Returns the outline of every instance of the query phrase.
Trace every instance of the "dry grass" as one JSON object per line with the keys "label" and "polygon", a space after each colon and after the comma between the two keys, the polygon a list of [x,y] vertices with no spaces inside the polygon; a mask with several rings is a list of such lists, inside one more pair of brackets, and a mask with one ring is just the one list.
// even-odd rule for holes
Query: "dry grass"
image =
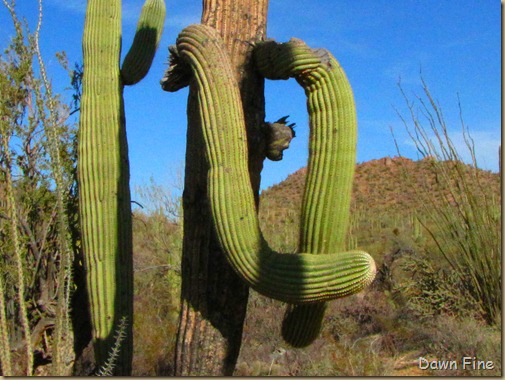
{"label": "dry grass", "polygon": [[[487,326],[461,280],[451,274],[450,267],[437,250],[437,245],[419,221],[419,216],[425,214],[425,200],[418,193],[429,194],[434,203],[431,207],[442,207],[447,201],[447,188],[442,186],[430,158],[418,161],[397,157],[370,161],[357,166],[354,188],[351,225],[353,242],[373,255],[382,271],[373,286],[362,294],[330,303],[321,337],[305,350],[292,349],[280,340],[280,317],[284,309],[282,304],[265,298],[253,292],[249,304],[242,349],[235,375],[257,376],[262,375],[321,376],[482,375],[495,376],[501,373],[500,342],[500,330]],[[288,247],[296,251],[299,211],[303,189],[305,170],[301,169],[281,184],[265,190],[261,195],[260,216],[261,227],[271,246],[277,249]],[[446,359],[471,355],[495,362],[495,368],[490,371],[455,370],[447,372],[420,370],[417,359],[421,356]],[[500,200],[500,179],[498,174],[479,170],[478,176],[489,196]],[[463,175],[471,176],[472,170],[462,170]],[[412,174],[406,181],[405,170]],[[453,165],[449,162],[440,165]]]}
{"label": "dry grass", "polygon": [[134,231],[134,279],[135,283],[134,304],[134,348],[133,371],[132,376],[166,376],[171,374],[171,365],[173,357],[179,309],[180,285],[180,247],[181,235],[180,226],[171,222],[157,214],[149,216],[139,212],[135,212],[133,225]]}

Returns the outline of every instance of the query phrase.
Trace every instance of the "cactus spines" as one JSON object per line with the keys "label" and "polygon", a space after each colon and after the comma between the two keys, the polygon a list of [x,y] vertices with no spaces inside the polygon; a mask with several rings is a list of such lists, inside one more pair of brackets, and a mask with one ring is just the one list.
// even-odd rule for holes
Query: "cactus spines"
{"label": "cactus spines", "polygon": [[[370,255],[361,251],[335,251],[322,256],[305,253],[293,255],[277,253],[270,248],[261,234],[248,172],[247,141],[243,111],[238,87],[231,66],[230,59],[217,31],[205,25],[191,25],[183,30],[178,37],[177,46],[180,62],[189,65],[193,72],[192,80],[198,92],[198,108],[202,126],[209,169],[208,176],[208,191],[211,211],[219,242],[231,266],[252,288],[269,297],[295,304],[328,300],[356,293],[365,287],[374,279],[375,265]],[[170,76],[164,79],[164,89],[180,89],[180,83],[170,87]],[[316,68],[320,61],[319,57],[313,63]]]}
{"label": "cactus spines", "polygon": [[[269,79],[295,78],[305,90],[310,123],[309,159],[305,189],[302,206],[299,251],[321,254],[344,250],[349,221],[352,185],[355,167],[356,154],[357,124],[353,93],[345,74],[336,60],[329,52],[323,49],[311,49],[302,40],[292,39],[288,43],[280,44],[273,41],[260,42],[255,48],[255,58],[259,72]],[[322,304],[289,306],[283,322],[282,330],[284,339],[293,346],[299,347],[309,345],[318,336],[325,308]]]}
{"label": "cactus spines", "polygon": [[[114,333],[121,320],[125,319],[129,322],[125,329],[125,337],[118,355],[115,373],[119,375],[130,375],[133,346],[132,332],[133,310],[133,277],[131,207],[130,202],[128,154],[123,98],[123,86],[119,65],[121,45],[121,0],[88,0],[83,39],[84,70],[79,133],[78,164],[79,202],[80,218],[93,332],[93,338],[97,367],[105,362],[114,343]],[[146,0],[150,5],[163,4],[164,18],[164,0]],[[149,53],[146,60],[153,60]]]}

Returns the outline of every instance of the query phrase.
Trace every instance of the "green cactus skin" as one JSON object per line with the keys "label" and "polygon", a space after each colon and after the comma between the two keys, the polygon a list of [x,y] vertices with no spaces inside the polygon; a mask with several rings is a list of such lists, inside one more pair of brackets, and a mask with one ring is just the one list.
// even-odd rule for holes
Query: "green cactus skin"
{"label": "green cactus skin", "polygon": [[[293,255],[277,253],[270,248],[261,234],[248,172],[248,160],[245,124],[238,86],[230,64],[230,59],[217,31],[204,25],[192,25],[181,31],[177,41],[179,59],[189,65],[194,73],[192,85],[196,86],[198,94],[200,119],[203,130],[207,159],[209,163],[208,182],[208,192],[212,215],[219,242],[231,266],[252,288],[269,297],[294,304],[334,299],[359,292],[371,282],[375,275],[375,264],[370,255],[361,251],[330,253],[326,255],[316,255],[304,253]],[[171,87],[169,78],[164,78],[163,89],[176,90],[182,86],[178,81]],[[315,67],[320,60],[315,60]]]}
{"label": "green cactus skin", "polygon": [[146,0],[142,8],[141,14],[138,22],[136,32],[133,43],[124,60],[121,70],[121,76],[125,85],[132,85],[137,83],[145,77],[149,70],[160,40],[165,18],[166,11],[164,1],[154,0]]}
{"label": "green cactus skin", "polygon": [[[128,152],[125,124],[123,89],[119,66],[121,46],[121,0],[88,0],[83,40],[84,73],[80,115],[78,172],[80,220],[93,332],[93,338],[96,361],[99,368],[107,359],[114,342],[114,336],[121,320],[126,318],[127,323],[124,340],[116,362],[115,375],[130,375],[133,349],[132,329],[133,319],[133,282],[132,237]],[[164,0],[147,0],[148,3],[162,4],[164,18]],[[145,60],[153,60],[149,53]]]}
{"label": "green cactus skin", "polygon": [[327,302],[319,302],[317,303],[297,305],[288,304],[282,322],[281,333],[284,341],[293,347],[298,348],[308,347],[319,335],[323,324],[324,315],[327,307]]}
{"label": "green cactus skin", "polygon": [[[328,51],[322,49],[312,50],[304,42],[292,38],[288,43],[280,44],[273,41],[265,41],[256,46],[254,54],[256,64],[260,73],[270,79],[280,79],[295,78],[305,90],[310,123],[309,159],[306,183],[302,206],[300,239],[299,251],[322,254],[345,250],[345,240],[349,221],[352,186],[356,156],[357,124],[353,93],[345,74],[336,60]],[[296,347],[308,346],[318,336],[326,308],[323,302],[318,304],[289,306],[284,317],[282,331],[285,341]]]}

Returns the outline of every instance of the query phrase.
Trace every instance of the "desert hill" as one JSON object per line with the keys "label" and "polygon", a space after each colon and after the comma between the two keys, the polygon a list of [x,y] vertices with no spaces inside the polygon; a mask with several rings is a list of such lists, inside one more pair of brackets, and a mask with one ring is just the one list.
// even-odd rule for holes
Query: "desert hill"
{"label": "desert hill", "polygon": [[[417,161],[399,157],[386,157],[358,164],[356,168],[353,189],[352,209],[358,209],[365,206],[368,211],[378,214],[391,213],[408,214],[415,210],[420,210],[424,206],[418,192],[440,192],[443,187],[443,180],[438,176],[433,168],[434,160],[429,158]],[[268,212],[282,218],[287,214],[298,213],[301,205],[306,174],[306,168],[301,168],[282,182],[263,191],[261,195],[261,202],[260,213]],[[499,198],[500,194],[500,174],[482,170],[473,171],[470,166],[459,163],[468,176],[471,172],[477,176],[484,189]],[[454,165],[454,162],[442,162],[443,165]]]}

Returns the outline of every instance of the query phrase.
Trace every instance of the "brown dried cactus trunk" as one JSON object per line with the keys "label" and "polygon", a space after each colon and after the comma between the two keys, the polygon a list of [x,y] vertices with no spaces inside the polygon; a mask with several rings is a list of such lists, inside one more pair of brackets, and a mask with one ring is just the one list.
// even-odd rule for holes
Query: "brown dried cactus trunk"
{"label": "brown dried cactus trunk", "polygon": [[[181,318],[177,340],[175,364],[175,376],[205,375],[209,376],[232,375],[239,352],[248,297],[248,288],[232,270],[221,251],[213,229],[207,194],[207,164],[205,158],[203,140],[197,114],[196,93],[191,87],[188,105],[188,122],[185,185],[183,200],[184,210],[184,236],[182,266],[183,272]],[[229,50],[238,81],[245,114],[249,146],[249,169],[254,192],[257,200],[260,182],[260,174],[265,156],[265,141],[260,128],[264,121],[264,81],[253,69],[251,43],[265,38],[268,0],[203,0],[202,23],[219,30]]]}

